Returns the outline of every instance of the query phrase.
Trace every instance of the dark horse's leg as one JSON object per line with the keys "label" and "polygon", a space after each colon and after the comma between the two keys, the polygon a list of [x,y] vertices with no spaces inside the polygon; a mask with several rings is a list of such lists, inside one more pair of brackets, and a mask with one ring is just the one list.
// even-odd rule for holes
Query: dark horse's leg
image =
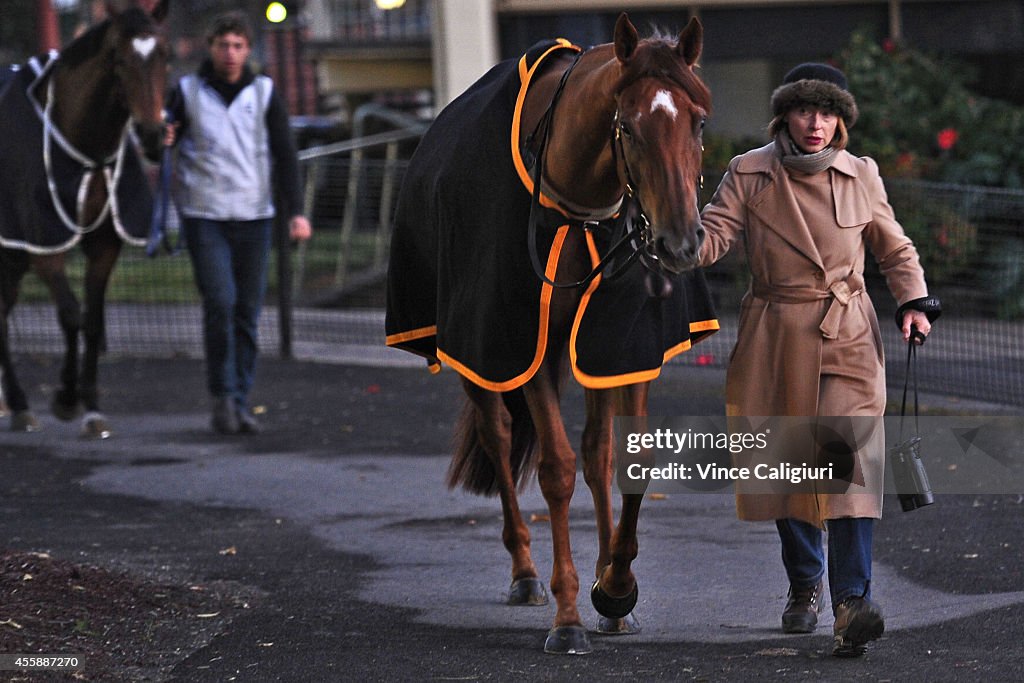
{"label": "dark horse's leg", "polygon": [[78,414],[78,340],[81,323],[81,313],[79,303],[70,286],[65,270],[65,253],[34,255],[31,260],[33,269],[49,290],[57,309],[58,321],[64,337],[65,351],[60,376],[60,386],[55,393],[51,402],[51,408],[55,416],[64,421],[73,419]]}
{"label": "dark horse's leg", "polygon": [[[512,449],[514,429],[523,432],[532,431],[532,424],[513,424],[517,421],[529,420],[529,415],[522,409],[511,412],[502,394],[482,388],[462,377],[463,386],[471,403],[476,441],[489,459],[493,472],[493,484],[500,495],[504,524],[502,536],[503,542],[512,559],[512,582],[508,598],[509,605],[545,605],[549,601],[544,585],[539,579],[530,549],[530,533],[522,517],[516,492],[517,479],[523,475],[521,468],[529,469],[529,453],[516,453],[518,462],[514,462]],[[533,449],[531,444],[516,444],[520,448]],[[521,396],[512,396],[510,400],[522,402]]]}
{"label": "dark horse's leg", "polygon": [[585,477],[594,501],[598,527],[599,551],[596,569],[597,580],[592,589],[591,596],[594,606],[603,617],[599,625],[600,632],[628,633],[640,630],[636,620],[630,616],[638,596],[637,584],[630,565],[638,553],[637,524],[643,494],[623,494],[623,503],[618,526],[612,530],[611,484],[614,473],[614,450],[613,420],[616,415],[641,416],[646,414],[648,383],[641,383],[605,390],[587,390],[586,395],[587,420],[583,436],[582,450]]}
{"label": "dark horse's leg", "polygon": [[17,301],[20,282],[28,267],[28,253],[18,250],[0,249],[0,410],[5,401],[11,415],[10,427],[12,431],[36,431],[39,427],[37,420],[29,410],[27,398],[17,379],[11,355],[8,322],[8,318]]}
{"label": "dark horse's leg", "polygon": [[105,319],[105,297],[108,284],[122,247],[122,242],[113,230],[101,230],[84,237],[83,246],[87,261],[85,280],[85,304],[82,328],[84,340],[84,349],[80,379],[80,396],[85,412],[81,435],[90,438],[107,438],[111,433],[105,417],[101,413],[99,407],[98,376],[98,360],[100,353],[106,350]]}

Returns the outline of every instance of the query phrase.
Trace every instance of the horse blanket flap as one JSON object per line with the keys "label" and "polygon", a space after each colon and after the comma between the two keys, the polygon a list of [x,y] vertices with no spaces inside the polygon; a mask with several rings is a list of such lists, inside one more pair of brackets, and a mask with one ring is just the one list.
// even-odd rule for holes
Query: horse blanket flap
{"label": "horse blanket flap", "polygon": [[[5,132],[0,138],[0,245],[36,253],[53,253],[68,250],[82,238],[82,230],[69,228],[54,206],[44,160],[43,122],[29,92],[39,75],[31,68],[20,68],[0,92],[0,124]],[[115,229],[122,239],[135,246],[145,246],[152,213],[152,192],[134,145],[129,142],[124,147],[122,164],[113,164],[105,171],[111,173],[115,191],[110,207]],[[80,197],[84,196],[87,170],[56,142],[50,144],[51,171],[57,196],[69,218],[81,226],[78,208]],[[93,183],[102,183],[103,167],[91,171]]]}
{"label": "horse blanket flap", "polygon": [[[439,114],[412,157],[397,204],[388,275],[386,326],[387,344],[425,357],[433,372],[444,362],[481,387],[508,392],[530,380],[546,352],[548,307],[553,289],[538,278],[530,262],[527,230],[532,196],[517,171],[524,163],[512,138],[517,102],[541,60],[560,50],[579,50],[562,40],[535,44],[521,59],[499,63]],[[649,299],[643,283],[644,271],[636,262],[625,277],[605,285],[597,277],[584,296],[573,327],[571,357],[575,378],[587,387],[617,386],[656,377],[664,361],[719,328],[701,272],[677,276],[671,299]],[[553,276],[567,230],[583,229],[552,209],[545,209],[536,245],[549,277]]]}

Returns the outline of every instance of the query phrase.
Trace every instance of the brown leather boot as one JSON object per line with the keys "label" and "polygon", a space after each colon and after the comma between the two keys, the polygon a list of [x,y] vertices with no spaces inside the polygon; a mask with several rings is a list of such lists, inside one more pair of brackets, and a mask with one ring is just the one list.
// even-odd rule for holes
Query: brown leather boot
{"label": "brown leather boot", "polygon": [[803,587],[791,584],[787,603],[782,616],[782,626],[784,633],[812,633],[816,628],[818,616],[822,609],[823,579],[819,579],[816,585]]}
{"label": "brown leather boot", "polygon": [[845,600],[836,607],[835,615],[833,656],[842,657],[859,657],[866,652],[866,643],[879,638],[884,633],[884,621],[880,608],[868,599],[861,597],[854,597]]}

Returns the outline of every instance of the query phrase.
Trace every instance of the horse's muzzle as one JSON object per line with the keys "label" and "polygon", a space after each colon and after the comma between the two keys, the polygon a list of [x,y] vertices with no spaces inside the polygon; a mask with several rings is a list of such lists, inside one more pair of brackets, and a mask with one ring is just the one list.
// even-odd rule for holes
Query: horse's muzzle
{"label": "horse's muzzle", "polygon": [[658,237],[653,240],[652,248],[653,254],[657,257],[660,267],[669,274],[675,274],[695,268],[699,261],[699,252],[705,237],[705,230],[699,225],[692,238],[686,238],[675,244],[663,236]]}
{"label": "horse's muzzle", "polygon": [[135,133],[146,155],[151,158],[157,158],[161,152],[166,132],[166,124],[162,123],[139,122],[135,122],[134,127]]}

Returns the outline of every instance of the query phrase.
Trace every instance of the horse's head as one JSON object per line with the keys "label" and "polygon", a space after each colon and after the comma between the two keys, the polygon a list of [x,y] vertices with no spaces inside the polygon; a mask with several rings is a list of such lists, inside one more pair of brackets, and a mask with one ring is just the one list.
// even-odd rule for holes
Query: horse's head
{"label": "horse's head", "polygon": [[621,151],[624,172],[650,223],[649,253],[653,254],[666,271],[675,273],[695,266],[704,235],[698,207],[702,150],[702,129],[711,107],[710,92],[693,70],[702,49],[702,25],[694,17],[674,41],[658,37],[641,40],[624,12],[616,22],[614,51],[622,70],[617,86],[616,143]]}
{"label": "horse's head", "polygon": [[169,48],[160,28],[169,8],[170,0],[107,0],[106,5],[111,24],[106,36],[107,46],[113,57],[113,74],[117,82],[122,104],[130,115],[141,143],[150,154],[158,152],[164,136],[163,106],[167,79]]}

